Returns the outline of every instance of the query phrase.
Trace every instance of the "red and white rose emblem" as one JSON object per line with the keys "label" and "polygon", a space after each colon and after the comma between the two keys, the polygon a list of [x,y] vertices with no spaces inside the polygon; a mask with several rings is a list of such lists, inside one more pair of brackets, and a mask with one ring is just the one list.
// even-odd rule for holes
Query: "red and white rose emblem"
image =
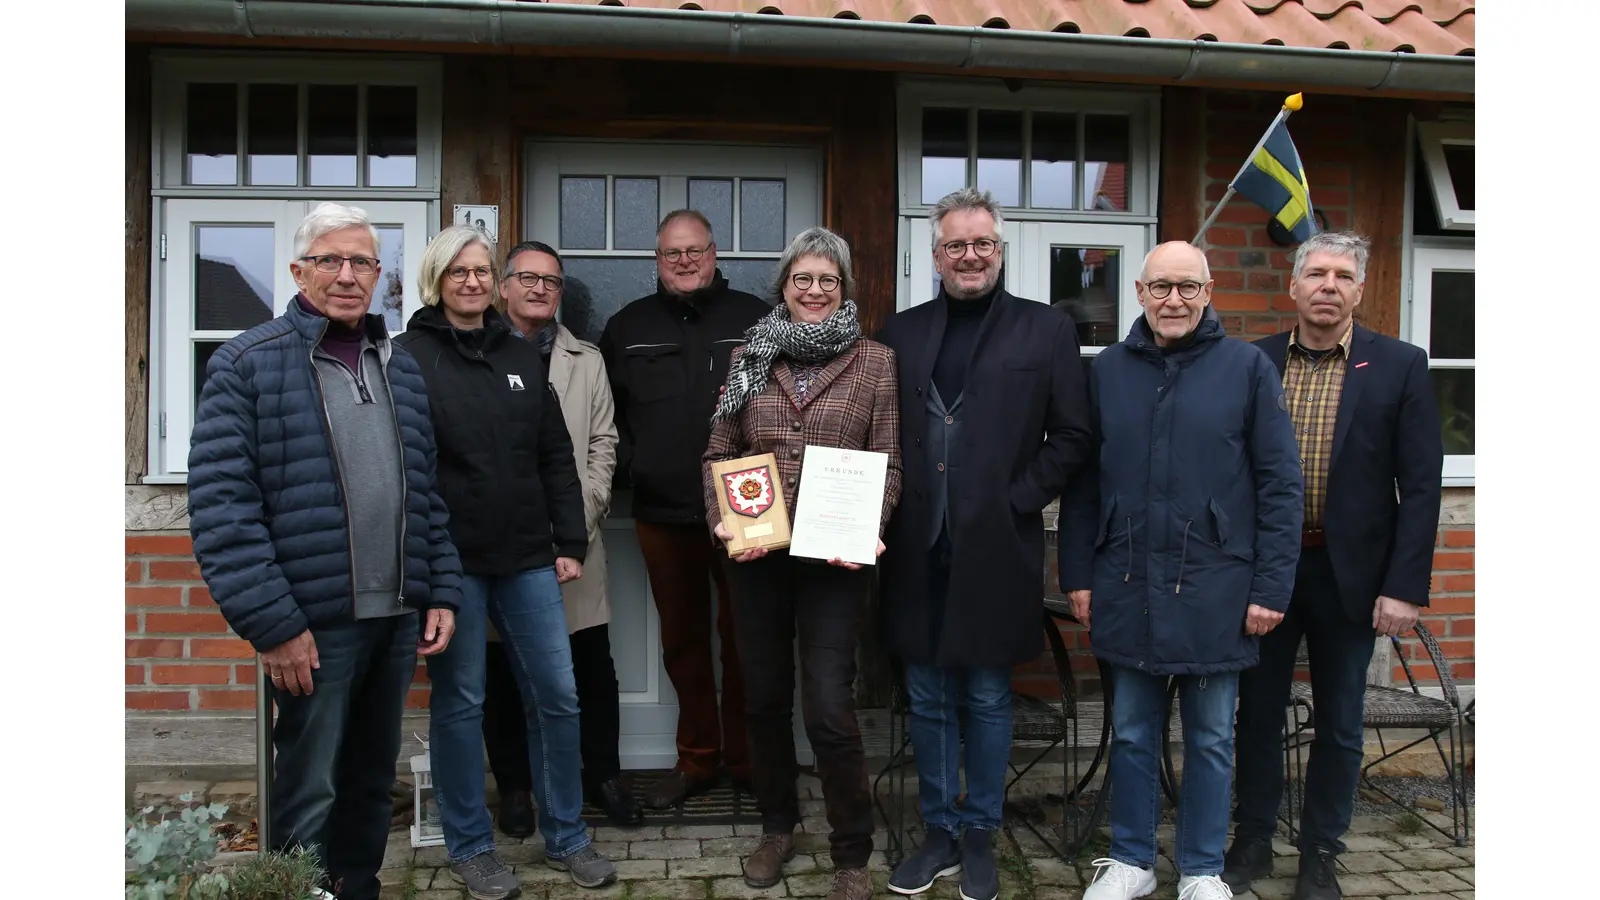
{"label": "red and white rose emblem", "polygon": [[770,508],[773,502],[772,482],[768,466],[761,466],[752,469],[724,474],[723,479],[727,497],[734,512],[753,518],[758,517]]}

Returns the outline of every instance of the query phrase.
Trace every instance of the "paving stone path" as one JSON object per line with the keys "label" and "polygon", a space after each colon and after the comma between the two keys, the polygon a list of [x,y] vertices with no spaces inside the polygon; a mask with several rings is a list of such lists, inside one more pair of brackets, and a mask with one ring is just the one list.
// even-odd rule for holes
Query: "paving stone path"
{"label": "paving stone path", "polygon": [[[592,828],[594,846],[617,863],[620,881],[604,890],[582,890],[545,864],[542,838],[519,841],[497,834],[500,857],[519,877],[526,900],[579,900],[583,898],[625,898],[629,900],[722,900],[726,898],[824,897],[829,887],[832,873],[819,782],[812,776],[801,776],[802,832],[797,838],[799,852],[779,885],[765,890],[749,889],[740,876],[741,858],[753,849],[761,832],[758,825],[643,826],[635,829]],[[1472,900],[1474,893],[1474,846],[1458,847],[1411,815],[1396,810],[1393,816],[1357,816],[1347,839],[1340,880],[1345,897],[1417,900]],[[1094,846],[1105,847],[1104,835],[1071,866],[1060,861],[1027,828],[1007,828],[997,845],[1001,866],[1001,897],[1012,900],[1078,900],[1093,873]],[[384,900],[466,900],[466,891],[450,875],[443,846],[413,849],[404,830],[392,832],[381,878]],[[1287,900],[1293,895],[1298,851],[1280,837],[1275,843],[1276,859],[1273,876],[1257,883],[1252,892],[1237,895],[1238,900]],[[250,784],[195,782],[141,786],[144,801],[192,790],[196,796],[248,809]],[[1160,885],[1151,900],[1175,900],[1177,875],[1171,864],[1173,828],[1163,824],[1159,830],[1162,857],[1157,866]],[[896,896],[887,891],[886,832],[879,831],[870,865],[878,898]],[[931,900],[959,900],[956,882],[946,878],[923,896]],[[1448,816],[1420,810],[1416,815],[1448,828]]]}

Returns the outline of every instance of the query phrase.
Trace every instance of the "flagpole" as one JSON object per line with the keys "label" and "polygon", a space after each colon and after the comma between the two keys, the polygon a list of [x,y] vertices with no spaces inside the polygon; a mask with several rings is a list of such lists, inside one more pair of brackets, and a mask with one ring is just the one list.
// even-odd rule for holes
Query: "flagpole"
{"label": "flagpole", "polygon": [[1287,98],[1278,113],[1247,156],[1237,173],[1230,181],[1226,192],[1200,228],[1192,243],[1199,247],[1205,234],[1215,221],[1220,212],[1235,193],[1234,184],[1243,175],[1274,130],[1302,105],[1302,95],[1298,93]]}

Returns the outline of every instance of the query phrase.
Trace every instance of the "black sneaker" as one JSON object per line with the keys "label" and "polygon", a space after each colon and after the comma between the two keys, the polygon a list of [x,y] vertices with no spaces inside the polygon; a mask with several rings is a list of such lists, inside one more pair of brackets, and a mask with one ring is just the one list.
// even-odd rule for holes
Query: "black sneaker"
{"label": "black sneaker", "polygon": [[1252,840],[1237,837],[1225,854],[1223,871],[1220,878],[1235,894],[1249,891],[1253,881],[1270,875],[1273,867],[1273,853],[1270,840]]}
{"label": "black sneaker", "polygon": [[1293,900],[1340,900],[1343,896],[1336,877],[1336,855],[1325,848],[1315,848],[1310,851],[1301,851],[1299,873]]}
{"label": "black sneaker", "polygon": [[941,828],[933,828],[928,833],[924,841],[912,855],[903,860],[895,870],[888,883],[889,890],[902,895],[916,895],[928,890],[938,878],[960,873],[962,869],[962,853],[954,837]]}
{"label": "black sneaker", "polygon": [[963,835],[960,850],[961,871],[960,896],[963,900],[997,900],[999,891],[998,875],[992,843],[994,833],[976,828],[968,828]]}

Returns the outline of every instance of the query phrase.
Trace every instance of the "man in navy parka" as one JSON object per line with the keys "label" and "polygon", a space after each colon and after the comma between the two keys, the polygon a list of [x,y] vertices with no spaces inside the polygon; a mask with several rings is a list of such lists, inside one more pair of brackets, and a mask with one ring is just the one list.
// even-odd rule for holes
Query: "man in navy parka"
{"label": "man in navy parka", "polygon": [[1090,393],[1098,462],[1073,479],[1063,500],[1059,565],[1062,583],[1098,657],[1110,664],[1114,739],[1111,753],[1112,843],[1084,900],[1131,900],[1154,890],[1160,742],[1168,677],[1178,678],[1184,736],[1184,766],[1175,852],[1183,900],[1224,900],[1229,894],[1220,879],[1229,813],[1238,673],[1257,663],[1259,637],[1280,622],[1292,594],[1303,513],[1300,461],[1280,377],[1264,353],[1249,343],[1228,339],[1210,302],[1213,285],[1204,253],[1189,244],[1171,241],[1149,253],[1136,286],[1143,312],[1123,342],[1103,350],[1091,366]]}

